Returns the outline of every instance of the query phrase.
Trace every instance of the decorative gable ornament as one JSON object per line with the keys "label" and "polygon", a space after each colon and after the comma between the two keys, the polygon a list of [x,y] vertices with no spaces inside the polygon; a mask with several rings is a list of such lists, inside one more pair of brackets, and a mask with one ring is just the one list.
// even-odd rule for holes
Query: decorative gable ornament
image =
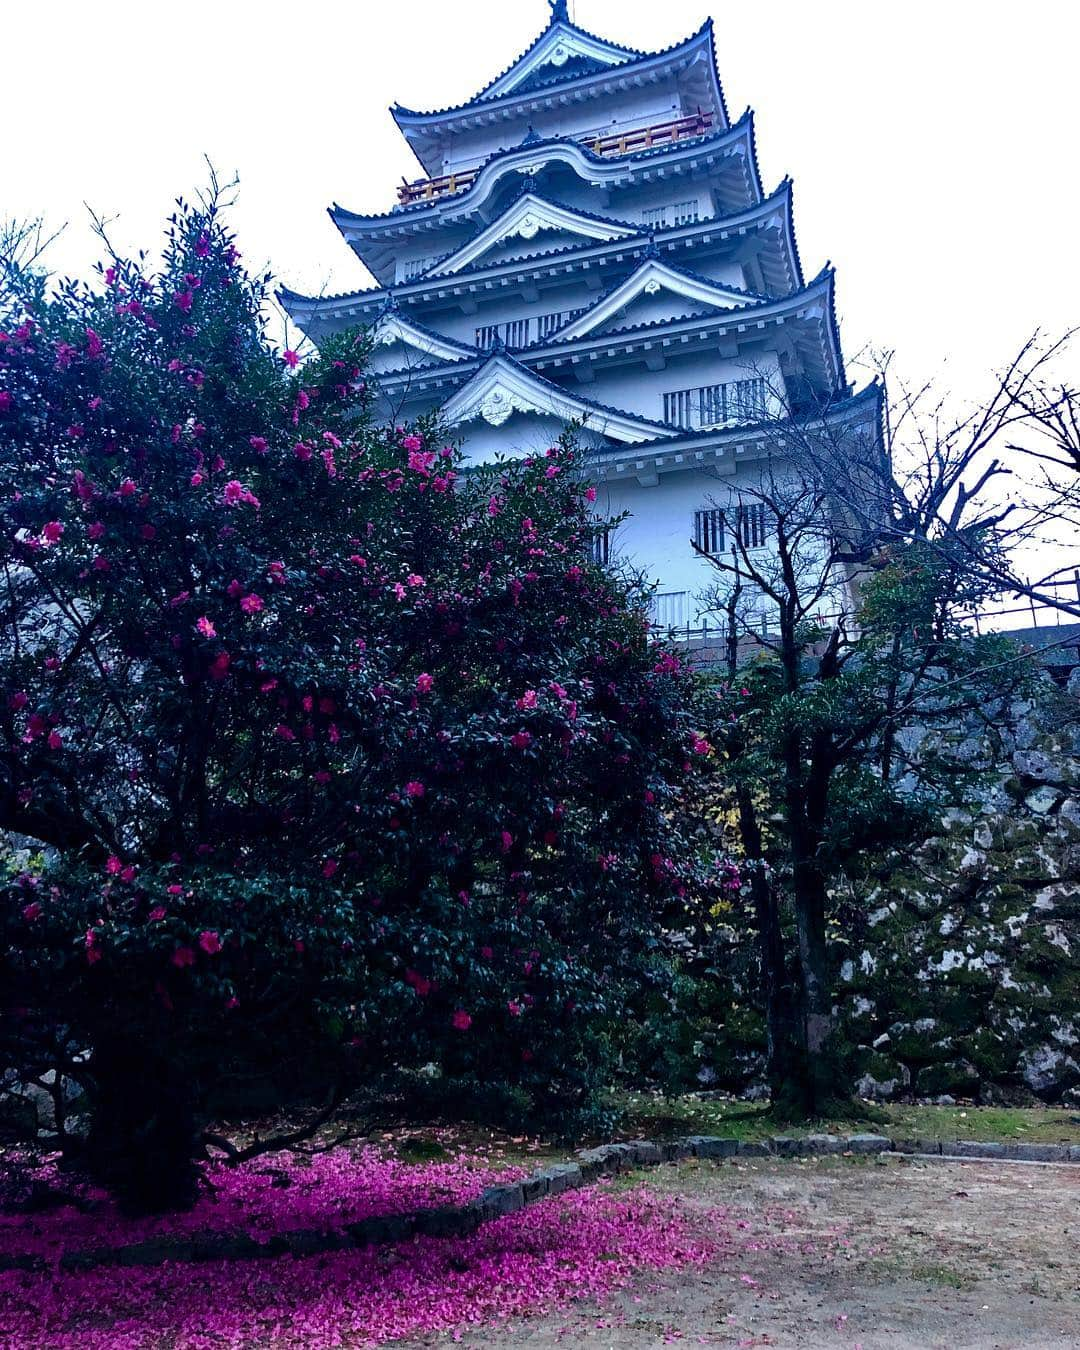
{"label": "decorative gable ornament", "polygon": [[594,217],[544,199],[530,188],[526,190],[498,217],[470,241],[426,273],[427,277],[450,275],[470,266],[490,250],[507,241],[519,237],[530,241],[543,231],[567,233],[587,241],[605,242],[631,237],[639,232],[635,227]]}
{"label": "decorative gable ornament", "polygon": [[395,309],[390,309],[372,326],[371,334],[374,347],[391,346],[401,344],[439,361],[458,361],[476,354],[472,348],[412,324]]}
{"label": "decorative gable ornament", "polygon": [[442,405],[441,414],[449,425],[466,423],[480,418],[493,427],[499,428],[515,413],[550,417],[561,422],[574,421],[615,441],[632,444],[650,441],[670,434],[670,428],[640,417],[600,406],[540,377],[504,353],[496,353]]}
{"label": "decorative gable ornament", "polygon": [[653,296],[665,290],[698,304],[721,310],[732,309],[748,305],[762,298],[726,287],[719,283],[687,273],[656,258],[647,257],[625,281],[610,291],[582,314],[554,333],[553,338],[560,341],[581,337],[593,332],[616,316],[641,295]]}

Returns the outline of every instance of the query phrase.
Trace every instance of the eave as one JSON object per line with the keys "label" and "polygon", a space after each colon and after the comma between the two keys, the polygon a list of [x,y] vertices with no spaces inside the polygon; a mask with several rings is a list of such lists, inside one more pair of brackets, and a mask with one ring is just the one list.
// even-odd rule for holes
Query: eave
{"label": "eave", "polygon": [[573,138],[553,138],[494,152],[480,167],[471,185],[454,194],[372,215],[358,214],[336,204],[329,210],[332,220],[352,247],[363,257],[365,247],[377,240],[399,242],[477,215],[505,175],[527,171],[534,176],[549,165],[564,164],[590,185],[617,189],[727,158],[743,160],[743,179],[749,200],[733,209],[739,210],[757,203],[763,197],[756,159],[752,113],[749,109],[736,123],[721,131],[626,155],[600,156]]}
{"label": "eave", "polygon": [[[599,268],[642,259],[650,239],[643,226],[638,236],[605,244],[582,244],[499,263],[466,268],[449,278],[435,275],[440,259],[426,276],[392,289],[400,306],[421,308],[453,298],[477,296],[489,291],[560,275],[570,278],[583,268]],[[774,290],[793,292],[805,284],[793,225],[791,181],[786,179],[772,194],[744,212],[654,231],[653,238],[661,254],[675,260],[702,247],[738,239],[763,230],[774,230],[777,241]],[[345,318],[368,323],[389,294],[382,286],[327,296],[308,296],[283,287],[276,294],[293,321],[311,336],[308,325],[323,326]]]}

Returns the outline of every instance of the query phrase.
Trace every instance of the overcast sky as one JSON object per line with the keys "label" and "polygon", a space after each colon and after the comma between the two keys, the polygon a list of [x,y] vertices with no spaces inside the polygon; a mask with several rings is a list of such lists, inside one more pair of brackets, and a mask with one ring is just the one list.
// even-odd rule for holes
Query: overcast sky
{"label": "overcast sky", "polygon": [[[901,370],[915,377],[946,369],[956,393],[977,394],[980,374],[1005,358],[1037,323],[1052,331],[1080,322],[1076,163],[1080,116],[1075,69],[1080,42],[1080,9],[1070,0],[878,0],[713,1],[720,72],[732,116],[753,105],[765,190],[793,175],[798,236],[808,276],[830,258],[838,269],[838,304],[848,353],[870,343],[898,350]],[[0,213],[68,225],[50,257],[56,270],[83,275],[98,255],[82,203],[117,219],[112,231],[120,247],[155,246],[173,197],[204,181],[203,154],[242,183],[235,221],[244,255],[298,290],[351,289],[369,280],[324,213],[333,200],[357,211],[381,211],[393,204],[395,183],[421,173],[386,111],[395,99],[420,110],[458,103],[474,93],[521,52],[548,21],[546,0],[306,0],[293,3],[189,0],[181,7],[154,0],[39,0],[4,7],[6,126],[0,176]],[[654,50],[687,36],[707,17],[709,0],[667,0],[662,4],[575,0],[570,13],[583,27],[628,45]]]}

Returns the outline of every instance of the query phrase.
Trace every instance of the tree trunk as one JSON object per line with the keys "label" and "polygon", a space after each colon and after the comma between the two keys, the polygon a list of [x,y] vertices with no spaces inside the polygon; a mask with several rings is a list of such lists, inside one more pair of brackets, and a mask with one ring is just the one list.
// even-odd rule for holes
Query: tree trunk
{"label": "tree trunk", "polygon": [[199,1143],[189,1083],[167,1051],[155,1051],[126,1037],[118,1036],[101,1042],[94,1050],[91,1065],[95,1087],[91,1129],[85,1145],[85,1159],[93,1176],[116,1195],[124,1211],[131,1213],[149,1213],[189,1208],[197,1198],[200,1173],[196,1163]]}

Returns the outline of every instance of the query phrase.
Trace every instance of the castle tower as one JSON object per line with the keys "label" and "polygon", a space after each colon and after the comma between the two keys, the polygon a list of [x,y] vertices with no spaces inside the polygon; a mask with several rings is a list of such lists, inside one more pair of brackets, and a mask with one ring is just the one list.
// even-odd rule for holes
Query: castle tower
{"label": "castle tower", "polygon": [[690,545],[722,550],[736,528],[752,546],[768,547],[768,528],[757,507],[740,504],[739,486],[776,447],[783,420],[811,416],[877,433],[881,392],[875,384],[856,396],[846,382],[828,266],[806,281],[795,238],[790,180],[765,193],[758,174],[752,112],[730,120],[717,72],[711,20],[686,40],[659,52],[636,51],[595,36],[569,21],[565,0],[552,0],[550,22],[526,51],[471,100],[429,113],[396,106],[391,112],[425,174],[398,187],[398,204],[384,214],[361,215],[335,205],[331,218],[379,285],[349,294],[313,297],[282,291],[286,311],[312,340],[357,324],[371,327],[376,343],[373,366],[387,415],[403,421],[435,408],[459,432],[473,461],[543,451],[572,420],[588,450],[604,516],[630,515],[600,547],[627,558],[658,583],[654,618],[663,627],[698,623],[698,597],[714,570]]}

